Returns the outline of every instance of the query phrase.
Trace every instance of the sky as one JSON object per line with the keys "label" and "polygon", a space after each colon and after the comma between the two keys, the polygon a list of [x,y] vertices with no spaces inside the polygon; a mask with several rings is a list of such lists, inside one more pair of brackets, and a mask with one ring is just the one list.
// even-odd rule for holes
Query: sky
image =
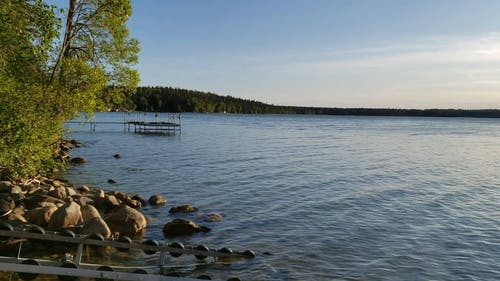
{"label": "sky", "polygon": [[428,108],[500,108],[500,1],[494,0],[245,0],[132,0],[133,13],[128,25],[132,35],[141,42],[138,68],[143,86],[171,86],[206,91],[282,105],[337,107]]}

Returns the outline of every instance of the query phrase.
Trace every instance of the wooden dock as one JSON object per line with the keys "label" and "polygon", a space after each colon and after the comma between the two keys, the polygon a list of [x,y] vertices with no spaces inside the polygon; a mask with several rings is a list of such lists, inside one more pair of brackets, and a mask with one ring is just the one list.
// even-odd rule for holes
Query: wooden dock
{"label": "wooden dock", "polygon": [[[175,258],[185,255],[193,255],[196,260],[206,260],[203,265],[223,258],[250,259],[256,256],[253,251],[233,251],[228,248],[212,249],[204,245],[193,247],[187,246],[177,242],[167,244],[154,240],[138,241],[123,237],[116,240],[103,238],[100,234],[78,235],[70,231],[60,232],[46,231],[42,228],[34,225],[15,228],[6,222],[0,221],[0,239],[12,239],[19,244],[18,257],[12,257],[0,255],[0,271],[11,272],[17,272],[20,278],[27,281],[35,278],[40,274],[48,274],[57,275],[61,281],[73,281],[79,277],[86,278],[96,278],[96,280],[165,281],[192,281],[202,279],[212,279],[208,276],[185,276],[180,272],[172,271],[176,266],[166,264],[166,257],[171,256]],[[120,252],[132,249],[141,250],[148,255],[158,255],[158,260],[155,266],[120,266],[116,265],[83,263],[82,258],[86,245],[113,247]],[[21,251],[23,242],[28,240],[32,243],[43,243],[51,242],[66,243],[68,250],[72,249],[71,244],[78,248],[75,256],[67,252],[62,260],[49,260],[33,258],[21,258]],[[236,277],[227,280],[241,280]]]}
{"label": "wooden dock", "polygon": [[90,132],[96,132],[97,125],[119,125],[123,126],[123,132],[132,132],[142,134],[174,134],[177,132],[181,132],[181,114],[163,113],[149,113],[141,112],[129,113],[124,113],[123,121],[98,121],[95,119],[84,121],[68,121],[67,124],[88,124],[90,128]]}

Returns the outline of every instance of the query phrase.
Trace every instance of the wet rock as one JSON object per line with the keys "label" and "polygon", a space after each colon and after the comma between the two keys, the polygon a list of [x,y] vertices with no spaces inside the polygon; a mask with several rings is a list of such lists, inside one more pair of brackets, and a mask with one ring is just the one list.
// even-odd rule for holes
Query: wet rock
{"label": "wet rock", "polygon": [[128,236],[132,238],[142,237],[144,234],[146,229],[147,223],[146,219],[143,214],[136,210],[126,205],[122,205],[111,213],[105,220],[112,232],[114,233],[118,232],[122,236]]}
{"label": "wet rock", "polygon": [[93,219],[97,218],[101,218],[101,216],[99,212],[94,206],[90,205],[84,205],[86,206],[82,206],[81,209],[83,221],[85,223]]}
{"label": "wet rock", "polygon": [[131,199],[136,200],[140,202],[142,206],[144,206],[148,203],[147,202],[144,198],[144,197],[138,194],[134,194],[136,195],[133,195]]}
{"label": "wet rock", "polygon": [[161,195],[154,195],[150,197],[148,201],[152,206],[162,205],[166,203],[167,201],[165,197]]}
{"label": "wet rock", "polygon": [[100,218],[93,218],[85,222],[83,227],[80,232],[82,234],[89,235],[94,233],[98,233],[104,236],[105,238],[109,238],[111,235],[111,231],[109,227],[103,219],[99,217]]}
{"label": "wet rock", "polygon": [[95,203],[96,203],[96,207],[101,208],[99,209],[111,210],[119,206],[120,206],[120,201],[113,195],[106,195],[104,199],[100,198],[96,198]]}
{"label": "wet rock", "polygon": [[116,154],[112,156],[117,159],[121,158],[121,155],[120,154]]}
{"label": "wet rock", "polygon": [[116,182],[116,181],[112,179],[108,179],[107,182],[110,184],[115,184]]}
{"label": "wet rock", "polygon": [[75,157],[73,158],[69,161],[73,164],[83,164],[88,162],[88,160],[82,157]]}
{"label": "wet rock", "polygon": [[82,222],[82,215],[80,206],[74,202],[69,202],[58,208],[52,215],[48,225],[48,230],[59,230],[76,226]]}
{"label": "wet rock", "polygon": [[133,199],[132,199],[128,201],[126,201],[126,205],[130,206],[131,207],[136,209],[140,209],[142,206],[141,202]]}
{"label": "wet rock", "polygon": [[123,192],[115,192],[114,195],[118,200],[123,201],[129,201],[131,200],[131,196]]}
{"label": "wet rock", "polygon": [[203,220],[207,222],[221,222],[224,218],[225,217],[221,214],[217,213],[211,213],[213,214],[208,214],[203,217]]}
{"label": "wet rock", "polygon": [[52,215],[58,208],[54,205],[48,205],[50,206],[43,207],[39,207],[32,209],[27,212],[25,216],[28,222],[42,227],[46,227],[48,224],[50,220]]}
{"label": "wet rock", "polygon": [[163,233],[165,237],[170,238],[180,236],[191,235],[195,233],[202,232],[206,233],[210,231],[211,229],[207,227],[199,225],[191,221],[182,219],[174,219],[174,220],[164,225],[163,229]]}
{"label": "wet rock", "polygon": [[69,141],[74,147],[81,147],[82,143],[76,140],[73,139]]}
{"label": "wet rock", "polygon": [[178,213],[183,212],[181,213],[197,212],[198,210],[198,208],[194,207],[191,205],[180,205],[182,206],[178,206],[170,208],[169,213]]}

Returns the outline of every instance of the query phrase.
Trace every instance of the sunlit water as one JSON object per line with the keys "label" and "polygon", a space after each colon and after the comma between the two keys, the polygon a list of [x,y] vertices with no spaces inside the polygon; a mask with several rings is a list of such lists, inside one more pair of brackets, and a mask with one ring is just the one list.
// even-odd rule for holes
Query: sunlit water
{"label": "sunlit water", "polygon": [[[240,250],[251,249],[257,252],[256,259],[227,262],[197,262],[194,257],[168,258],[166,263],[192,276],[204,274],[225,280],[233,275],[245,280],[500,280],[500,119],[308,116],[183,114],[182,134],[165,136],[124,133],[121,125],[97,125],[95,133],[88,133],[88,126],[71,126],[76,130],[70,137],[83,141],[84,147],[72,151],[74,156],[88,157],[89,164],[72,167],[65,175],[75,185],[85,184],[149,196],[160,192],[168,198],[167,206],[142,210],[155,220],[148,226],[147,238],[164,240],[161,229],[166,222],[176,217],[190,218],[212,228],[212,232],[175,240],[192,245],[205,244],[211,247],[228,247]],[[168,213],[169,207],[190,203],[201,209],[197,214],[172,216]],[[204,223],[200,221],[201,215],[215,212],[225,214],[225,220],[219,223]],[[123,120],[123,113],[98,113],[96,121]],[[157,258],[138,255],[132,258],[151,262]],[[106,182],[111,178],[118,182],[112,185]],[[115,160],[115,152],[123,157]]]}

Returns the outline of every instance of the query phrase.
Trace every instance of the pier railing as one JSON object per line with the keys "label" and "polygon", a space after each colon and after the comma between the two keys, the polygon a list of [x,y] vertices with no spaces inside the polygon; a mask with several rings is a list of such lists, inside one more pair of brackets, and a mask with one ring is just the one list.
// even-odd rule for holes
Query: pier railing
{"label": "pier railing", "polygon": [[[62,281],[76,280],[76,277],[95,278],[106,280],[125,280],[164,281],[168,280],[189,281],[212,278],[206,275],[195,277],[184,277],[178,272],[166,272],[165,258],[169,255],[173,257],[179,257],[183,255],[193,255],[195,259],[202,260],[211,257],[215,260],[226,258],[255,258],[255,253],[249,250],[245,251],[233,251],[228,248],[212,249],[204,245],[200,245],[195,247],[187,246],[177,242],[166,244],[153,240],[132,240],[126,236],[118,239],[104,239],[101,234],[77,235],[70,231],[56,232],[49,232],[37,226],[32,226],[20,228],[15,228],[4,222],[0,222],[0,236],[19,239],[19,249],[17,257],[0,256],[0,271],[17,272],[22,280],[32,280],[39,274],[50,274],[57,275]],[[149,255],[159,254],[157,266],[122,266],[82,263],[82,258],[84,251],[84,246],[104,246],[113,247],[122,252],[132,249],[138,249]],[[23,241],[29,240],[33,242],[40,241],[48,241],[73,244],[77,246],[76,256],[66,253],[63,260],[55,261],[20,257]],[[231,278],[228,280],[241,280],[238,278]]]}
{"label": "pier railing", "polygon": [[124,132],[131,132],[145,134],[170,134],[178,132],[181,132],[182,125],[181,114],[167,113],[126,112],[123,113],[123,121],[99,121],[94,118],[90,120],[82,121],[73,121],[75,120],[65,122],[69,124],[88,124],[91,132],[96,132],[97,125],[122,125]]}

